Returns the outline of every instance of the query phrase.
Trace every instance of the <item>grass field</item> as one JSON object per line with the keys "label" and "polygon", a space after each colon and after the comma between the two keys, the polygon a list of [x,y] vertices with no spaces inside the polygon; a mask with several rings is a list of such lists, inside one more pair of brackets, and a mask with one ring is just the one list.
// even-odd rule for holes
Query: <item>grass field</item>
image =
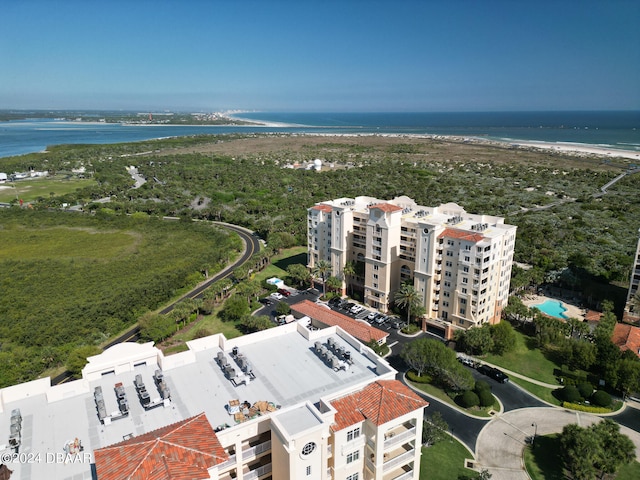
{"label": "grass field", "polygon": [[3,247],[0,251],[0,261],[20,258],[21,261],[34,260],[48,260],[54,258],[58,260],[80,260],[85,259],[101,261],[105,261],[133,253],[141,240],[142,235],[133,231],[107,230],[100,230],[89,228],[67,227],[42,228],[41,229],[25,228],[19,228],[7,230],[0,230],[0,243]]}
{"label": "grass field", "polygon": [[545,357],[540,349],[536,347],[535,339],[528,337],[517,331],[516,332],[516,344],[514,350],[503,355],[487,355],[484,358],[486,361],[537,380],[552,384],[558,383],[553,373],[555,368],[561,367]]}
{"label": "grass field", "polygon": [[17,198],[21,199],[25,202],[30,202],[35,200],[39,197],[49,198],[52,193],[56,196],[60,196],[74,191],[79,188],[96,184],[95,180],[73,178],[67,179],[60,177],[54,177],[52,178],[36,178],[27,180],[23,180],[13,183],[7,183],[0,186],[0,202],[4,202],[8,203]]}
{"label": "grass field", "polygon": [[459,442],[452,438],[448,438],[429,447],[423,447],[420,465],[420,480],[456,480],[460,474],[472,475],[474,471],[464,467],[465,459],[473,459],[472,454]]}

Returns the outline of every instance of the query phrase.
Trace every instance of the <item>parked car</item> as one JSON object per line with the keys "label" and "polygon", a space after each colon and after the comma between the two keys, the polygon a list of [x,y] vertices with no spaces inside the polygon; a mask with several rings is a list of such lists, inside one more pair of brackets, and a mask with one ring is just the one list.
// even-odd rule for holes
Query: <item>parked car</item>
{"label": "parked car", "polygon": [[329,305],[332,306],[338,306],[341,304],[342,300],[340,297],[332,297],[328,302]]}
{"label": "parked car", "polygon": [[354,305],[350,310],[351,313],[354,314],[358,314],[365,308],[359,305]]}
{"label": "parked car", "polygon": [[370,322],[374,320],[378,315],[379,314],[375,312],[371,312],[366,316],[366,320]]}
{"label": "parked car", "polygon": [[354,303],[348,302],[347,303],[343,305],[342,304],[340,308],[346,310],[346,311],[350,311],[355,305]]}
{"label": "parked car", "polygon": [[286,297],[287,297],[291,295],[291,292],[285,289],[281,288],[280,287],[277,291],[277,292]]}
{"label": "parked car", "polygon": [[493,367],[489,376],[500,383],[505,383],[509,381],[509,378],[505,373],[498,369],[494,368]]}
{"label": "parked car", "polygon": [[280,300],[284,298],[283,295],[277,292],[274,292],[270,294],[270,298],[271,297],[277,300]]}
{"label": "parked car", "polygon": [[397,319],[392,322],[392,327],[395,329],[400,329],[404,327],[405,325],[406,324],[402,321],[398,319]]}
{"label": "parked car", "polygon": [[500,383],[505,383],[509,381],[509,377],[505,373],[500,370],[496,368],[491,367],[487,365],[480,365],[477,369],[478,372],[491,378]]}
{"label": "parked car", "polygon": [[379,314],[374,320],[374,323],[378,325],[382,325],[388,320],[388,316],[383,314]]}

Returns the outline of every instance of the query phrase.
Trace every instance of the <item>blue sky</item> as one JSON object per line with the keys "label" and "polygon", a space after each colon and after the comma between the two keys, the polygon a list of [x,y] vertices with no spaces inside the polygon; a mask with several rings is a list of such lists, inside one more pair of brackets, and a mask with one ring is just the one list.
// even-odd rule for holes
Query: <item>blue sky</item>
{"label": "blue sky", "polygon": [[640,109],[640,3],[636,0],[529,1],[455,0],[444,1],[309,0],[203,1],[3,0],[0,4],[0,108],[48,108],[143,109],[307,111],[458,111]]}

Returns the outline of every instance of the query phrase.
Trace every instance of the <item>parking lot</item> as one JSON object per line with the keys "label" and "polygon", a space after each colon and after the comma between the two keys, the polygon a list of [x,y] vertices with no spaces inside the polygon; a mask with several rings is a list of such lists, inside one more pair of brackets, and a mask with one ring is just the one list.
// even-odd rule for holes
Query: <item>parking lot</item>
{"label": "parking lot", "polygon": [[397,330],[403,327],[404,325],[400,318],[394,315],[386,315],[374,310],[368,309],[361,305],[350,301],[338,298],[333,298],[328,302],[328,306],[334,311],[358,320],[369,323],[373,326],[382,330]]}

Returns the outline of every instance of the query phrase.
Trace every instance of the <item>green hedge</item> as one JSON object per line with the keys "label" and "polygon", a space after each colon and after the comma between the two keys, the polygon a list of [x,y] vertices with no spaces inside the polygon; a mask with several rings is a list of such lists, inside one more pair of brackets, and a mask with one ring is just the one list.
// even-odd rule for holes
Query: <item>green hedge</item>
{"label": "green hedge", "polygon": [[611,411],[610,409],[602,407],[597,407],[579,404],[567,402],[563,402],[562,407],[570,409],[590,413],[599,414],[606,413],[610,413]]}
{"label": "green hedge", "polygon": [[431,383],[433,379],[432,378],[432,377],[428,375],[418,376],[416,372],[414,371],[408,371],[406,374],[407,378],[413,382],[420,383]]}

